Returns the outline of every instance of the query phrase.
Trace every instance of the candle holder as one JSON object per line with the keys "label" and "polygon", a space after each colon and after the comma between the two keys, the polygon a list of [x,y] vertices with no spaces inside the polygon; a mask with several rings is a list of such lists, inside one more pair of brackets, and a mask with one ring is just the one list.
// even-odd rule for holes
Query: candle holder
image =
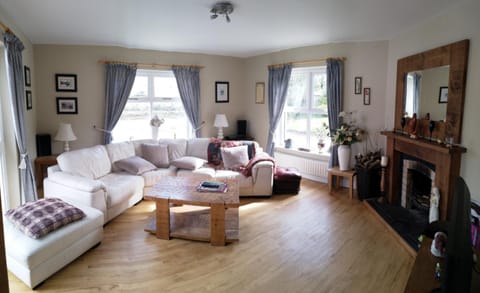
{"label": "candle holder", "polygon": [[383,156],[382,155],[380,164],[381,168],[381,180],[380,189],[381,195],[383,198],[386,194],[386,171],[388,164],[388,158],[387,156]]}
{"label": "candle holder", "polygon": [[432,139],[432,135],[434,128],[435,130],[435,125],[436,125],[435,121],[431,120],[429,123],[430,140],[431,141]]}

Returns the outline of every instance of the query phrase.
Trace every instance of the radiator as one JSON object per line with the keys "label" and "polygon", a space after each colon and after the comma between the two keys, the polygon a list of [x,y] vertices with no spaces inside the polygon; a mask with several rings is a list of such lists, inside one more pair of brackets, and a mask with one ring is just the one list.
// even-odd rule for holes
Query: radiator
{"label": "radiator", "polygon": [[311,155],[307,157],[299,156],[293,154],[276,151],[274,156],[276,161],[277,165],[281,167],[293,167],[299,170],[302,176],[308,179],[325,183],[329,182],[328,181],[328,158],[315,158]]}

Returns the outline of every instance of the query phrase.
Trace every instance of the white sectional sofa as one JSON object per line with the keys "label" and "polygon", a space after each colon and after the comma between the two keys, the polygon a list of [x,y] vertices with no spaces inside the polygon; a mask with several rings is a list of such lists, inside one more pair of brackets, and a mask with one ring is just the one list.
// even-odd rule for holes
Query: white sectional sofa
{"label": "white sectional sofa", "polygon": [[[274,163],[269,161],[260,161],[252,167],[252,176],[245,176],[240,172],[216,168],[206,163],[200,167],[193,170],[180,169],[170,164],[162,168],[157,168],[137,176],[120,170],[115,163],[121,160],[134,156],[142,157],[142,144],[155,144],[166,145],[168,150],[168,159],[170,163],[176,159],[184,157],[193,157],[208,161],[207,150],[210,142],[210,138],[196,138],[194,139],[176,139],[155,141],[149,140],[125,142],[106,145],[98,145],[61,154],[57,159],[58,165],[48,167],[48,177],[44,179],[44,193],[46,197],[57,197],[74,204],[78,203],[96,208],[103,212],[105,223],[109,221],[142,199],[145,191],[150,188],[163,176],[195,176],[206,179],[214,179],[235,178],[239,181],[240,189],[240,196],[271,196],[274,172]],[[264,155],[263,150],[254,142],[257,155]]]}

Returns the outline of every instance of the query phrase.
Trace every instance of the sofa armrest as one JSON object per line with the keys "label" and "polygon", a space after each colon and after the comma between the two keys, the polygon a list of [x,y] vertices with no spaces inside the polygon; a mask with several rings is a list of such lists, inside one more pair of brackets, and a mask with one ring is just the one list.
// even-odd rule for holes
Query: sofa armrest
{"label": "sofa armrest", "polygon": [[258,181],[269,182],[273,182],[274,172],[274,165],[272,162],[268,161],[261,161],[263,162],[259,162],[253,166],[252,171],[252,175],[254,183],[257,183]]}
{"label": "sofa armrest", "polygon": [[71,188],[83,191],[90,192],[95,192],[101,189],[106,190],[105,185],[101,181],[79,176],[73,175],[69,173],[63,172],[50,172],[47,178],[53,182],[58,184],[67,186]]}

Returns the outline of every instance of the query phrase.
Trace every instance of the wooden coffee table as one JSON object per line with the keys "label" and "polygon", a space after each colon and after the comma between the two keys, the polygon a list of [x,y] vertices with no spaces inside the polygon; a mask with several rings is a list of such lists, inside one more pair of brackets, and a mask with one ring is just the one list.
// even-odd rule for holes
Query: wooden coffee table
{"label": "wooden coffee table", "polygon": [[238,214],[239,200],[239,188],[237,180],[220,180],[228,185],[228,189],[225,193],[209,192],[200,192],[196,190],[202,179],[190,177],[178,177],[168,176],[161,179],[151,190],[146,192],[144,199],[156,201],[156,210],[147,224],[145,231],[155,234],[160,239],[180,238],[194,240],[211,242],[212,246],[223,246],[228,242],[238,241],[239,237],[239,218]]}

